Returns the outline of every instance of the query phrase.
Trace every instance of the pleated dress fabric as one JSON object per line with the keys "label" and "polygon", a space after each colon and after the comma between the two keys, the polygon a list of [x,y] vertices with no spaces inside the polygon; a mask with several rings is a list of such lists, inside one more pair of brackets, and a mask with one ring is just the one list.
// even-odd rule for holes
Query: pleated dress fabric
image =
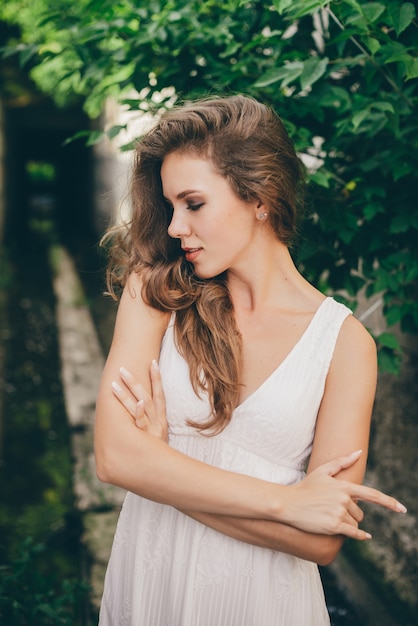
{"label": "pleated dress fabric", "polygon": [[[100,614],[100,626],[324,626],[330,624],[318,569],[315,564],[283,553],[253,546],[225,536],[189,518],[175,509],[128,493],[121,511],[107,572]],[[285,359],[260,387],[237,408],[229,425],[218,435],[208,438],[187,425],[187,420],[206,421],[210,410],[207,397],[196,397],[190,382],[188,365],[175,347],[173,322],[168,327],[163,340],[159,362],[166,396],[169,427],[169,444],[185,454],[220,468],[287,485],[296,483],[303,479],[311,450],[316,421],[333,352],[341,325],[351,311],[331,298],[326,298],[321,304],[303,335]]]}

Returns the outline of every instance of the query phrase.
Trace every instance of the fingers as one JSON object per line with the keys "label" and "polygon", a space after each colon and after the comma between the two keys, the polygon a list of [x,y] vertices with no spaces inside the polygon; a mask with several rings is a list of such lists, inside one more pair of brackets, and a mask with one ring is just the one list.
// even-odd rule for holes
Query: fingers
{"label": "fingers", "polygon": [[138,401],[144,398],[148,395],[142,385],[135,380],[133,376],[125,367],[120,367],[120,373],[123,381],[132,393],[136,399]]}
{"label": "fingers", "polygon": [[364,514],[360,507],[352,500],[351,500],[348,505],[347,509],[348,513],[355,522],[356,524],[360,523],[363,519],[364,518]]}
{"label": "fingers", "polygon": [[136,403],[132,396],[126,392],[126,390],[121,387],[116,381],[112,381],[112,391],[116,397],[130,414],[134,419],[136,415]]}
{"label": "fingers", "polygon": [[378,490],[373,488],[361,485],[349,484],[351,485],[350,492],[351,497],[376,504],[397,512],[406,513],[407,511],[406,507],[394,498],[385,494]]}
{"label": "fingers", "polygon": [[339,530],[339,534],[345,535],[345,536],[353,539],[362,541],[371,539],[373,535],[355,526],[353,526],[347,523],[342,523]]}
{"label": "fingers", "polygon": [[137,427],[163,440],[168,441],[168,426],[166,416],[165,397],[159,369],[157,362],[153,360],[150,370],[151,387],[152,391],[151,396],[126,368],[120,367],[120,374],[123,384],[122,386],[115,382],[112,383],[112,388],[114,393],[117,398],[129,412],[134,419]]}
{"label": "fingers", "polygon": [[356,462],[360,457],[362,453],[362,450],[358,450],[348,455],[336,458],[318,467],[315,471],[325,474],[329,476],[334,476],[344,469],[348,468]]}
{"label": "fingers", "polygon": [[[370,502],[384,507],[397,512],[406,513],[407,511],[406,507],[394,498],[385,494],[378,490],[373,488],[349,483],[345,483],[350,486],[349,492],[352,499]],[[313,473],[317,472],[332,477],[336,475],[342,470],[353,465],[360,457],[363,451],[359,450],[346,456],[336,458],[324,464],[316,469]],[[356,520],[357,510],[353,516]]]}
{"label": "fingers", "polygon": [[140,400],[136,405],[135,420],[135,422],[138,428],[144,429],[147,425],[144,405],[144,401]]}
{"label": "fingers", "polygon": [[153,360],[150,371],[152,390],[152,394],[156,412],[161,418],[165,420],[166,409],[165,398],[159,367],[157,362]]}

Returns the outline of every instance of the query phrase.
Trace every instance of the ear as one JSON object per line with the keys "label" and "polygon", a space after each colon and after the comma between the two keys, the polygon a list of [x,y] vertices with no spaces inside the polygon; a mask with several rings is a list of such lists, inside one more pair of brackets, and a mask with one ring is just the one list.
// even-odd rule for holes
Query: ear
{"label": "ear", "polygon": [[266,220],[268,216],[268,212],[264,203],[260,200],[257,203],[255,213],[257,220],[261,221],[265,221]]}

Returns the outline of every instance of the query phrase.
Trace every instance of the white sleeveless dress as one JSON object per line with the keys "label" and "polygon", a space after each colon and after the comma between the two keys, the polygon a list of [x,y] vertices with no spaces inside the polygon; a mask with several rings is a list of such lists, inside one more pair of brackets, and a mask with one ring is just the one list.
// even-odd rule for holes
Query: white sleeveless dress
{"label": "white sleeveless dress", "polygon": [[[106,576],[99,626],[326,626],[329,620],[317,566],[313,563],[272,550],[252,546],[225,536],[191,519],[174,509],[128,493],[121,512]],[[207,420],[209,408],[207,397],[197,398],[191,386],[187,364],[175,347],[173,325],[169,325],[163,340],[159,362],[167,401],[170,445],[188,455],[215,466],[282,484],[296,483],[303,478],[311,450],[316,420],[330,363],[339,331],[350,309],[327,297],[321,304],[304,334],[283,362],[260,387],[237,408],[230,423],[219,435],[207,438],[186,424],[187,419]]]}

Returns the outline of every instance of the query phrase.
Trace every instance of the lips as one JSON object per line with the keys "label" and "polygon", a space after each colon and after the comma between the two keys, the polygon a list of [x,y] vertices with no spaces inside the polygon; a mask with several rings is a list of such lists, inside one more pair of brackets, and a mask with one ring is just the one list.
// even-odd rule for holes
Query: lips
{"label": "lips", "polygon": [[197,257],[202,249],[203,248],[183,248],[185,255],[186,260],[190,262],[193,262]]}

